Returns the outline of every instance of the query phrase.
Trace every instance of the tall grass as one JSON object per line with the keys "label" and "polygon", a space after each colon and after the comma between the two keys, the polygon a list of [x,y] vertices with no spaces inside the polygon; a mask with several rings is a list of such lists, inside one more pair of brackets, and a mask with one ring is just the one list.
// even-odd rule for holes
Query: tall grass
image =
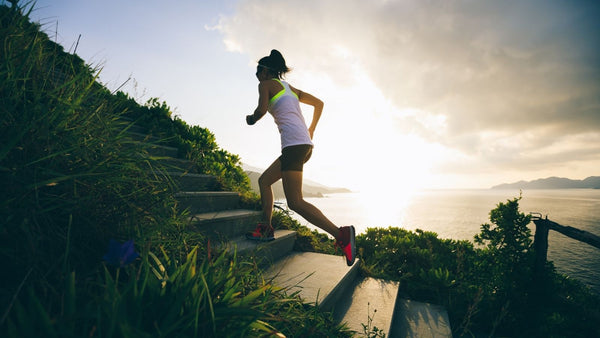
{"label": "tall grass", "polygon": [[[8,8],[0,3],[0,40],[3,49],[0,55],[0,135],[0,258],[5,272],[0,280],[0,335],[10,337],[79,337],[83,336],[124,337],[187,336],[191,337],[254,336],[350,336],[344,328],[333,324],[331,317],[263,279],[254,262],[226,253],[210,259],[202,236],[190,230],[186,215],[178,211],[173,195],[174,188],[164,167],[149,154],[148,144],[134,141],[127,132],[133,121],[143,124],[165,143],[174,145],[203,172],[218,175],[224,187],[244,192],[249,191],[247,179],[239,167],[239,158],[217,147],[212,134],[204,128],[187,126],[183,121],[171,118],[169,107],[155,100],[142,107],[121,93],[114,95],[96,81],[99,70],[88,67],[79,57],[67,53],[29,20],[30,6]],[[101,262],[110,238],[119,240],[134,239],[142,256],[130,265],[114,268]]]}
{"label": "tall grass", "polygon": [[11,285],[23,279],[27,271],[32,270],[31,280],[48,279],[48,286],[55,284],[55,272],[65,268],[86,268],[89,257],[99,257],[109,237],[127,238],[141,235],[157,221],[151,209],[168,207],[171,202],[168,183],[158,178],[162,175],[156,165],[139,161],[139,154],[144,152],[143,146],[126,139],[118,111],[114,111],[106,99],[109,93],[95,81],[97,72],[87,67],[77,56],[64,53],[59,45],[53,44],[43,32],[17,9],[0,6],[0,37],[4,50],[0,57],[0,126],[3,131],[0,137],[0,230],[2,245],[0,257],[9,264],[11,273],[6,282]]}

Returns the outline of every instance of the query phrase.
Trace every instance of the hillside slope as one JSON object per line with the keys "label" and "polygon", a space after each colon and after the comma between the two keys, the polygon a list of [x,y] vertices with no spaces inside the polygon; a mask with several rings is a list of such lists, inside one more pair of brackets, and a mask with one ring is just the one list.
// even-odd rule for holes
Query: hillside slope
{"label": "hillside slope", "polygon": [[591,176],[582,180],[574,180],[566,178],[556,177],[551,177],[529,181],[520,181],[512,183],[506,183],[493,186],[492,189],[600,189],[600,176]]}

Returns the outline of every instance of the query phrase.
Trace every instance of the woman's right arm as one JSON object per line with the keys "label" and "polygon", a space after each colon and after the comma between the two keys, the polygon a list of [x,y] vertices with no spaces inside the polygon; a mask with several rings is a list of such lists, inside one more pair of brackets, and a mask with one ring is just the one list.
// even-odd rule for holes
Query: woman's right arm
{"label": "woman's right arm", "polygon": [[259,94],[259,98],[257,108],[255,109],[253,114],[246,116],[246,121],[248,125],[252,125],[256,123],[261,118],[266,114],[268,108],[269,96],[269,92],[267,84],[267,81],[261,81],[258,86]]}

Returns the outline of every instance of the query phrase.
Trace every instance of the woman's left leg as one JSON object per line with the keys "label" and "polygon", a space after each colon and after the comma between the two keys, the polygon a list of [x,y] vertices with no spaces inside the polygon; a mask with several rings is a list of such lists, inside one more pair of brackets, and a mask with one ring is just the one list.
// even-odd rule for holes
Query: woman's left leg
{"label": "woman's left leg", "polygon": [[263,211],[263,217],[268,226],[272,227],[271,221],[272,221],[273,206],[274,200],[272,189],[272,185],[280,179],[282,178],[281,171],[281,162],[278,157],[265,171],[259,178],[259,185],[261,200]]}

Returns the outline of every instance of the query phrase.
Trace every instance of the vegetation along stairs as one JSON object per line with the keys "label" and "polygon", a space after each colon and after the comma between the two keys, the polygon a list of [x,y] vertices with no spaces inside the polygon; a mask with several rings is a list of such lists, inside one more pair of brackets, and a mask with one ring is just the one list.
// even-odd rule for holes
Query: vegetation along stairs
{"label": "vegetation along stairs", "polygon": [[220,244],[236,250],[238,254],[254,255],[262,258],[265,275],[278,285],[298,294],[305,302],[314,304],[324,311],[332,311],[336,322],[346,322],[349,328],[360,333],[371,332],[376,328],[390,337],[452,337],[447,313],[443,308],[429,304],[416,302],[398,297],[398,283],[360,276],[358,259],[352,267],[347,266],[343,257],[318,253],[293,251],[296,235],[296,231],[284,230],[275,230],[275,240],[268,242],[258,242],[245,239],[245,233],[252,230],[261,218],[261,211],[240,209],[240,195],[235,192],[222,191],[215,177],[198,173],[190,162],[177,158],[177,149],[161,145],[159,140],[146,134],[143,129],[134,126],[127,132],[137,141],[151,143],[146,147],[150,156],[159,157],[168,167],[182,170],[171,169],[168,174],[178,188],[175,196],[181,208],[187,208],[190,212],[192,224],[216,245]]}

